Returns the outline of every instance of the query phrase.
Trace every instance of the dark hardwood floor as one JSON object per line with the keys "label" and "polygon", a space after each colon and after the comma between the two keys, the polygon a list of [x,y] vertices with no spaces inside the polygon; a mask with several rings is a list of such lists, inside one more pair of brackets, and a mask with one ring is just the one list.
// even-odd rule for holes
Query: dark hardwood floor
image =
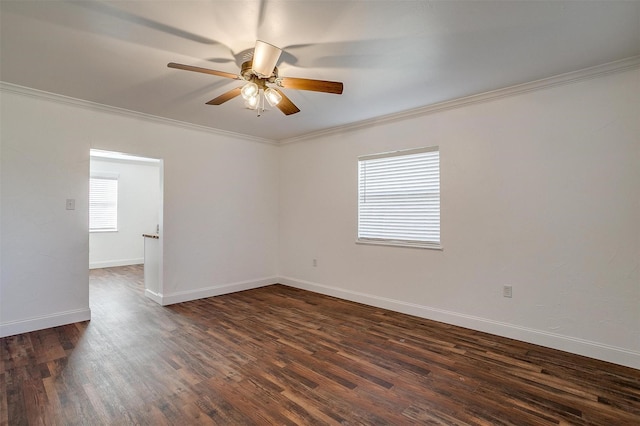
{"label": "dark hardwood floor", "polygon": [[607,425],[640,425],[640,371],[532,345],[278,285],[165,307],[158,306],[143,296],[142,269],[136,266],[91,271],[91,321],[0,339],[2,350],[0,362],[0,423],[4,425],[197,424],[243,425],[248,424],[336,424]]}

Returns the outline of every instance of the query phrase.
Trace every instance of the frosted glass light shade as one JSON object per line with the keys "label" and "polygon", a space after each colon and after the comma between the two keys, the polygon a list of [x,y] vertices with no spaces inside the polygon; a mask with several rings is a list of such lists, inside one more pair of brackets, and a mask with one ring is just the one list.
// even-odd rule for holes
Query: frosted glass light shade
{"label": "frosted glass light shade", "polygon": [[253,97],[257,96],[259,90],[258,85],[252,82],[250,82],[246,84],[246,85],[242,87],[241,92],[242,97],[246,100],[247,100]]}
{"label": "frosted glass light shade", "polygon": [[245,100],[245,106],[250,109],[256,109],[259,99],[259,95],[257,94]]}
{"label": "frosted glass light shade", "polygon": [[261,77],[267,78],[271,76],[281,54],[281,49],[268,43],[258,40],[257,39],[254,51],[252,66],[252,70]]}
{"label": "frosted glass light shade", "polygon": [[267,88],[264,93],[265,97],[270,105],[274,106],[278,105],[282,98],[281,94],[277,91],[271,88]]}

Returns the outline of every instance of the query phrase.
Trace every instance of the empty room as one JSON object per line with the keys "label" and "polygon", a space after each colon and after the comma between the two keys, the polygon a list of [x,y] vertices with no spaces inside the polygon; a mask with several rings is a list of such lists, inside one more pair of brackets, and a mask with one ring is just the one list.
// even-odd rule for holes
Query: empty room
{"label": "empty room", "polygon": [[640,425],[640,1],[296,1],[290,0],[0,1],[0,425],[249,424],[308,425]]}

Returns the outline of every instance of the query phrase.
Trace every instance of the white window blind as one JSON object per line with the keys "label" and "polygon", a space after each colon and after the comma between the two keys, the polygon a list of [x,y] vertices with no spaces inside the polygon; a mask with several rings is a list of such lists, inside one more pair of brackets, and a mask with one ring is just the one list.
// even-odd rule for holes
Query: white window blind
{"label": "white window blind", "polygon": [[426,148],[365,156],[359,157],[358,226],[358,242],[440,248],[440,188],[439,151],[438,147]]}
{"label": "white window blind", "polygon": [[118,184],[118,175],[110,173],[92,173],[90,179],[89,214],[89,225],[90,231],[117,231]]}

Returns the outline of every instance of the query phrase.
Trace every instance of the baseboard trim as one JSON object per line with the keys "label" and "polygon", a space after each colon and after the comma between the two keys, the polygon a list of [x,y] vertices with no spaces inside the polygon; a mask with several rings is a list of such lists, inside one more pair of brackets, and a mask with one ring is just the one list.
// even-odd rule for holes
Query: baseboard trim
{"label": "baseboard trim", "polygon": [[144,293],[146,297],[159,304],[162,305],[163,303],[162,304],[163,299],[161,294],[154,292],[148,289],[145,289],[145,293]]}
{"label": "baseboard trim", "polygon": [[89,269],[95,269],[113,267],[134,265],[143,264],[144,262],[144,258],[136,258],[132,259],[124,259],[104,261],[92,262],[89,265]]}
{"label": "baseboard trim", "polygon": [[[279,283],[279,278],[275,276],[259,279],[251,280],[204,288],[167,294],[159,295],[160,299],[160,304],[164,306],[199,299],[248,290],[274,284]],[[149,295],[150,298],[154,298]]]}
{"label": "baseboard trim", "polygon": [[591,341],[529,328],[464,314],[367,294],[343,289],[288,277],[280,277],[280,283],[285,285],[347,300],[419,317],[488,333],[576,354],[637,369],[640,369],[640,353],[622,348]]}
{"label": "baseboard trim", "polygon": [[5,337],[55,327],[69,324],[79,322],[91,320],[91,313],[90,309],[78,309],[49,315],[31,318],[24,320],[12,321],[0,324],[0,337]]}

